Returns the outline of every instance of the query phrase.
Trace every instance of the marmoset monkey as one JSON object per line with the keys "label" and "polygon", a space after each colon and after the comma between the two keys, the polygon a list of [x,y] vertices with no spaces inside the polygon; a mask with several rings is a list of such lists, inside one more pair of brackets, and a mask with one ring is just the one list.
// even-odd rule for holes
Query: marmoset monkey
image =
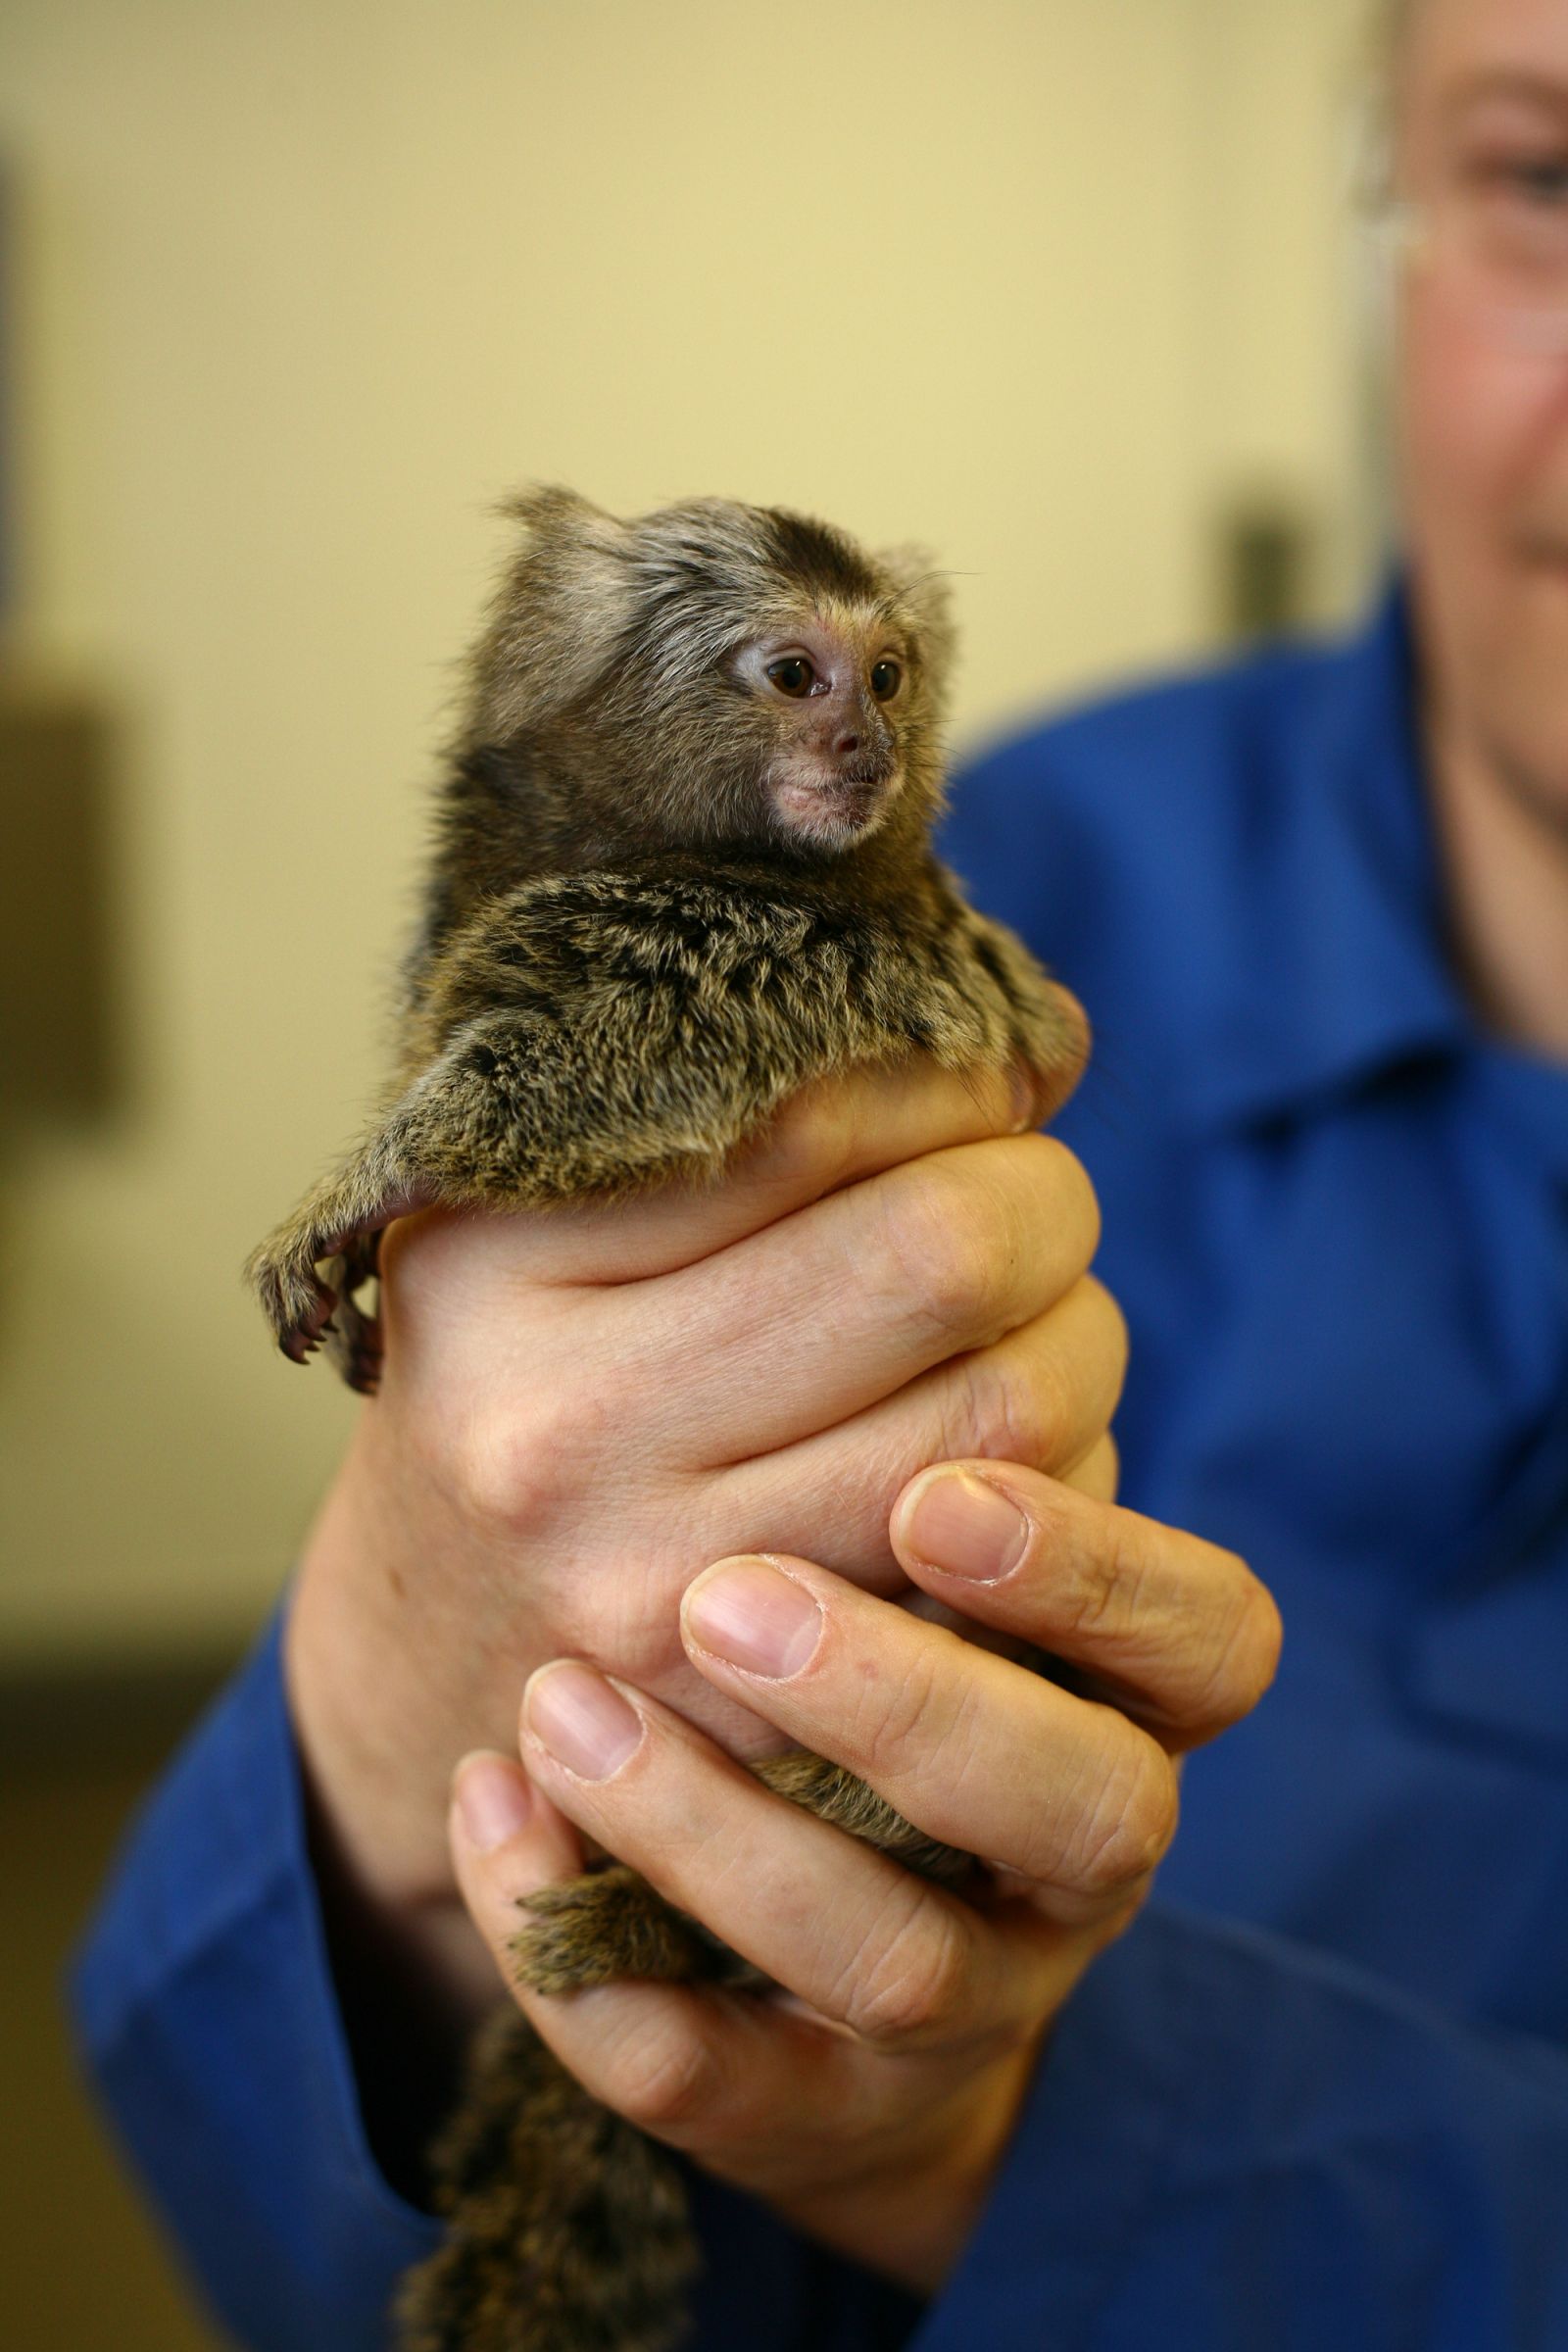
{"label": "marmoset monkey", "polygon": [[[379,1232],[395,1217],[427,1204],[528,1207],[720,1177],[730,1154],[809,1080],[924,1054],[960,1074],[1025,1065],[1050,1080],[1077,1066],[1083,1036],[1066,1001],[1011,934],[969,909],[929,845],[943,791],[941,724],[952,642],[944,585],[920,556],[867,554],[838,530],[784,511],[701,499],[622,522],[564,489],[534,489],[512,504],[526,532],[474,657],[466,717],[441,799],[434,871],[406,979],[398,1072],[365,1139],[248,1263],[284,1351],[301,1361],[323,1340],[354,1387],[375,1387],[380,1326],[355,1295],[374,1272]],[[678,2337],[692,2258],[677,2169],[652,2142],[587,2098],[511,2007],[479,2048],[466,2100],[436,2157],[448,2242],[408,2283],[400,2312],[404,2352],[659,2352]],[[625,1975],[759,1984],[756,1974],[628,1870],[612,1864],[531,1898],[514,1949],[519,1980],[550,1993]],[[756,1767],[767,1786],[933,1877],[959,1884],[970,1860],[925,1838],[844,1770],[798,1751]]]}

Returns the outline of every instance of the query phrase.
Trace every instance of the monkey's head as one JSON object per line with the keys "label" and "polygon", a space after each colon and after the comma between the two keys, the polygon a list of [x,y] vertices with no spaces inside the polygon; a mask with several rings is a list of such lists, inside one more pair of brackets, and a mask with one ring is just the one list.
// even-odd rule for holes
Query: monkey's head
{"label": "monkey's head", "polygon": [[621,522],[564,489],[537,489],[511,503],[528,533],[504,585],[476,658],[466,744],[514,779],[519,817],[597,859],[621,849],[735,845],[809,860],[831,858],[879,833],[898,838],[928,827],[941,799],[941,721],[952,641],[944,582],[914,550],[873,557],[834,528],[780,510],[700,499]]}

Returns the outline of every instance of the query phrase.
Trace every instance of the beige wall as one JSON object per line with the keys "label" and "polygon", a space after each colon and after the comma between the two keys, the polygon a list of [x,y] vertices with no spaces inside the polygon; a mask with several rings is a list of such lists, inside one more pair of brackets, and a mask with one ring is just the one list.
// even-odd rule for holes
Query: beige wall
{"label": "beige wall", "polygon": [[9,0],[0,26],[0,138],[17,189],[22,592],[12,660],[79,684],[114,727],[124,1025],[135,1046],[132,1107],[101,1132],[28,1136],[0,1174],[0,1654],[228,1639],[274,1592],[354,1408],[326,1375],[282,1366],[235,1280],[238,1260],[353,1123],[375,1074],[384,981],[419,857],[422,786],[442,731],[449,662],[465,642],[498,544],[486,502],[521,477],[562,477],[625,510],[704,489],[809,506],[870,536],[927,538],[956,573],[967,650],[959,724],[968,737],[1051,697],[1203,647],[1212,615],[1211,517],[1256,483],[1298,497],[1322,524],[1317,600],[1331,613],[1357,593],[1363,549],[1340,196],[1354,0],[808,0],[785,12],[724,0]]}

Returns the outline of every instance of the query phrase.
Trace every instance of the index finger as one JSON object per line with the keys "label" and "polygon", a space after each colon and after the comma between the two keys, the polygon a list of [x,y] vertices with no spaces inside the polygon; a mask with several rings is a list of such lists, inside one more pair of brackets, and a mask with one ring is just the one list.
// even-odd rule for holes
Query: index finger
{"label": "index finger", "polygon": [[1038,1907],[1063,1925],[1118,1915],[1146,1882],[1175,1831],[1175,1770],[1161,1745],[1118,1709],[1091,1703],[800,1558],[774,1554],[731,1557],[703,1572],[682,1596],[681,1631],[688,1655],[707,1680],[734,1694],[808,1751],[844,1767],[926,1836],[1030,1883]]}

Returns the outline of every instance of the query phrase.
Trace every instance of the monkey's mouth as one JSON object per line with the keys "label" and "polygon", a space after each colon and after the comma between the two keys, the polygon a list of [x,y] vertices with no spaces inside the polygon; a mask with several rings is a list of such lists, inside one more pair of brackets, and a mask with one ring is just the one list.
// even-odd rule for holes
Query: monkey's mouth
{"label": "monkey's mouth", "polygon": [[853,761],[838,769],[805,774],[798,771],[777,777],[772,795],[780,823],[789,833],[831,847],[872,830],[880,822],[899,788],[897,762],[887,759]]}
{"label": "monkey's mouth", "polygon": [[847,762],[830,782],[853,793],[864,792],[875,793],[892,782],[896,773],[896,761],[890,757],[869,757]]}

